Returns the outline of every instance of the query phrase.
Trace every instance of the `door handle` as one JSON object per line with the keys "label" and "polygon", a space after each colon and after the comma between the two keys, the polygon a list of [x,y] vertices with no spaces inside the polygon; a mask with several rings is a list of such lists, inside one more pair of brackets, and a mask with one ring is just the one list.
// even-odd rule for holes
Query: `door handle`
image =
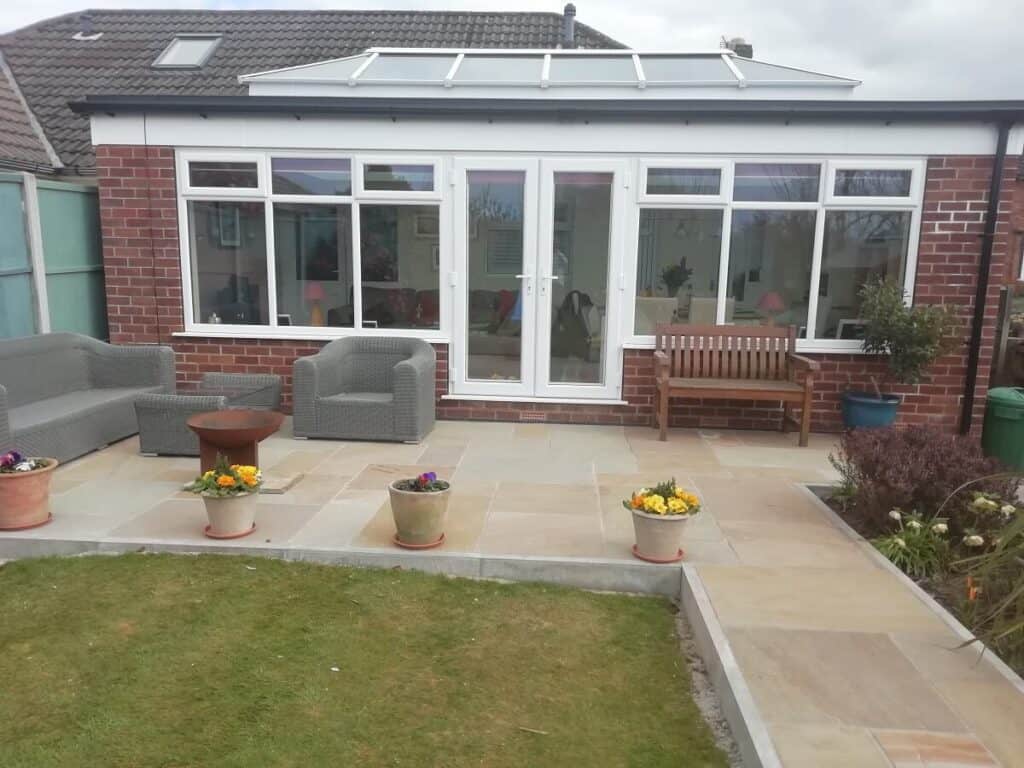
{"label": "door handle", "polygon": [[523,274],[516,274],[515,277],[521,280],[526,279],[526,292],[528,295],[532,293],[532,288],[534,275],[525,273]]}

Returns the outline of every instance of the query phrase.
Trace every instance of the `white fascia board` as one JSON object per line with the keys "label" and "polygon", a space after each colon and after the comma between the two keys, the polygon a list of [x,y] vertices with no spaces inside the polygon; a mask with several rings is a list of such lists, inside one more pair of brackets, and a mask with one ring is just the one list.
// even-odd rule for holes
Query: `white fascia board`
{"label": "white fascia board", "polygon": [[478,119],[361,117],[355,116],[307,116],[297,121],[294,116],[208,115],[152,114],[145,117],[134,115],[92,115],[93,142],[97,144],[147,144],[194,148],[323,150],[370,152],[379,156],[393,151],[426,154],[514,153],[529,156],[544,154],[571,156],[590,154],[636,157],[651,155],[689,157],[819,155],[823,156],[916,157],[960,154],[993,155],[995,146],[994,127],[983,122],[938,123],[925,121],[830,122],[759,120],[669,122],[609,121],[506,120],[482,116]]}

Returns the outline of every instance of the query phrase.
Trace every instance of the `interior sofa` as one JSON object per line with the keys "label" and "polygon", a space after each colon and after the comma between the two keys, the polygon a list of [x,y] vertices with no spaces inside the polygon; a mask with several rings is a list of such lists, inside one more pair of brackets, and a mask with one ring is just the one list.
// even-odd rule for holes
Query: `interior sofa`
{"label": "interior sofa", "polygon": [[0,451],[16,449],[27,455],[53,457],[64,462],[136,433],[135,399],[141,394],[174,392],[174,352],[168,347],[144,346],[114,346],[89,337],[68,333],[53,333],[0,341]]}
{"label": "interior sofa", "polygon": [[350,337],[329,342],[317,355],[296,359],[293,368],[293,432],[296,437],[418,442],[430,432],[435,422],[435,380],[436,356],[433,347],[422,339]]}

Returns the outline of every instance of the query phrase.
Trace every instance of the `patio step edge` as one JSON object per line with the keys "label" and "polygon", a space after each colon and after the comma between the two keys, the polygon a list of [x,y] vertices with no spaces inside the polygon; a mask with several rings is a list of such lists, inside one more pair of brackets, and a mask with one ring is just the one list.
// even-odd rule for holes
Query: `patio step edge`
{"label": "patio step edge", "polygon": [[782,768],[782,762],[771,738],[768,727],[762,716],[715,611],[696,566],[684,562],[680,587],[681,604],[692,631],[697,648],[704,662],[744,764],[745,768]]}
{"label": "patio step edge", "polygon": [[566,558],[486,554],[435,550],[424,552],[349,547],[334,549],[280,545],[251,546],[241,543],[198,543],[190,541],[102,538],[98,539],[46,538],[37,536],[0,536],[0,560],[50,556],[69,556],[87,554],[121,554],[141,551],[189,554],[231,554],[360,567],[391,568],[400,567],[431,573],[469,578],[543,582],[585,589],[659,595],[678,599],[680,586],[680,565],[661,565],[610,558]]}

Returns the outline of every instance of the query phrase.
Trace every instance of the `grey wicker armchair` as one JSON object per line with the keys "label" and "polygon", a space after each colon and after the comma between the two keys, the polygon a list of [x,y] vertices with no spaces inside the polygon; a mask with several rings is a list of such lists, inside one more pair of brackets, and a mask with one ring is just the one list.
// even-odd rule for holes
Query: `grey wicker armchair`
{"label": "grey wicker armchair", "polygon": [[293,370],[293,432],[296,437],[418,442],[430,432],[435,422],[435,379],[436,357],[433,349],[427,342],[417,339],[351,337],[330,342],[317,355],[296,359]]}
{"label": "grey wicker armchair", "polygon": [[52,457],[66,461],[136,433],[135,399],[142,394],[174,391],[174,352],[168,347],[146,346],[115,346],[87,337],[69,333],[54,333],[0,341],[0,450],[15,448],[29,455]]}

